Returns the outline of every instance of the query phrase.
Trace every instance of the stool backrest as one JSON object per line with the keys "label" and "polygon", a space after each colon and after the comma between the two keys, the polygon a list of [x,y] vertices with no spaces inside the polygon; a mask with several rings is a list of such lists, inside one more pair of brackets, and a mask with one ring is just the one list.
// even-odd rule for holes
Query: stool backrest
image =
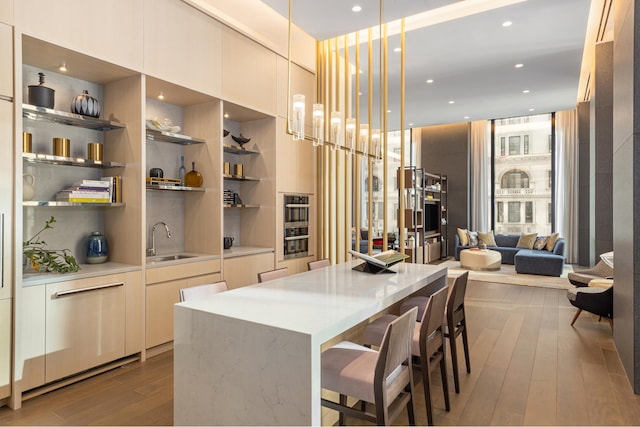
{"label": "stool backrest", "polygon": [[423,313],[423,317],[420,323],[419,344],[420,354],[422,358],[422,352],[426,350],[426,356],[429,357],[438,351],[444,342],[444,333],[443,328],[446,303],[447,303],[448,288],[444,287],[431,295]]}
{"label": "stool backrest", "polygon": [[313,261],[308,262],[308,269],[311,270],[319,269],[327,267],[331,265],[331,263],[329,259],[323,259],[319,260]]}
{"label": "stool backrest", "polygon": [[180,289],[180,301],[182,302],[195,299],[225,291],[227,290],[227,286],[226,281],[223,281],[210,284],[206,284],[185,288]]}
{"label": "stool backrest", "polygon": [[282,268],[258,273],[258,282],[260,283],[280,278],[287,277],[288,275],[288,267],[284,267]]}
{"label": "stool backrest", "polygon": [[411,349],[414,327],[417,317],[417,307],[414,307],[395,319],[387,326],[384,336],[379,349],[379,354],[375,374],[375,382],[381,381],[384,385],[389,375],[404,364],[411,367]]}
{"label": "stool backrest", "polygon": [[464,317],[464,302],[468,280],[469,272],[467,271],[455,279],[452,285],[451,292],[448,299],[447,306],[447,316],[452,320],[454,325],[461,321]]}

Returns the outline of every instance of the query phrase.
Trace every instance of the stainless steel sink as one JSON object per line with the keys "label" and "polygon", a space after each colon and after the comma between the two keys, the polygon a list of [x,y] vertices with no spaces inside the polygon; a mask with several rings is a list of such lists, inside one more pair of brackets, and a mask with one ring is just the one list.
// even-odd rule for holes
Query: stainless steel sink
{"label": "stainless steel sink", "polygon": [[147,262],[148,264],[152,264],[161,262],[172,261],[191,258],[195,257],[195,255],[177,254],[178,255],[156,256],[147,258]]}

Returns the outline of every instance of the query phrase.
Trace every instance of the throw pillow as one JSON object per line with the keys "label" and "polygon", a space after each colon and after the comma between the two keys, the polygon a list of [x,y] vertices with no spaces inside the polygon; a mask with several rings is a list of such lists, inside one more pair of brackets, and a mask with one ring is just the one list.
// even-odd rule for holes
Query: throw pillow
{"label": "throw pillow", "polygon": [[493,230],[490,231],[485,233],[486,232],[478,232],[478,237],[479,243],[483,243],[487,245],[488,246],[492,246],[496,247],[497,246],[494,235]]}
{"label": "throw pillow", "polygon": [[457,233],[460,241],[460,245],[463,246],[468,246],[469,244],[469,239],[467,229],[463,229],[457,228]]}
{"label": "throw pillow", "polygon": [[549,237],[550,236],[540,236],[538,237],[537,237],[534,243],[533,248],[537,250],[542,250],[546,249],[546,245],[548,241]]}
{"label": "throw pillow", "polygon": [[559,237],[559,233],[554,233],[549,236],[549,240],[547,241],[546,248],[549,251],[553,251],[554,247],[556,242]]}
{"label": "throw pillow", "polygon": [[537,233],[534,233],[530,234],[521,234],[521,235],[515,248],[532,249],[536,239],[537,235]]}
{"label": "throw pillow", "polygon": [[478,244],[478,233],[473,231],[468,231],[469,245],[470,246],[477,246]]}

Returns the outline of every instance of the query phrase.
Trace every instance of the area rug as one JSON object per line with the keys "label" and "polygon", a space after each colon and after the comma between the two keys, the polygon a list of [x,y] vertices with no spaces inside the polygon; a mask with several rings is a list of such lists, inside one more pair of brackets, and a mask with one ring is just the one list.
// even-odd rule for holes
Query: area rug
{"label": "area rug", "polygon": [[448,271],[449,277],[456,277],[468,270],[469,271],[469,280],[517,285],[562,289],[568,289],[572,286],[567,278],[567,274],[573,271],[572,265],[565,265],[564,270],[561,276],[557,277],[516,273],[514,265],[502,264],[500,271],[477,271],[469,270],[460,267],[460,262],[452,259],[439,264],[448,267]]}

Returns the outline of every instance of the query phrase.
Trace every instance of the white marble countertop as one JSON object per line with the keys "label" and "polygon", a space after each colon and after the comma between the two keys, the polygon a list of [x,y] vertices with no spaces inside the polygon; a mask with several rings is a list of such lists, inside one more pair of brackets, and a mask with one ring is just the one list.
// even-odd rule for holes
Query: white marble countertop
{"label": "white marble countertop", "polygon": [[254,255],[264,253],[274,252],[274,248],[265,247],[245,246],[237,246],[227,249],[223,250],[223,258],[232,258],[236,257]]}
{"label": "white marble countertop", "polygon": [[[161,254],[154,257],[149,257],[145,260],[146,264],[146,269],[150,269],[162,267],[206,261],[219,259],[222,258],[218,255],[210,255],[198,253],[185,252],[181,252],[177,254]],[[162,261],[158,262],[148,262],[151,260],[159,258],[174,256],[175,255],[186,255],[190,257],[178,259]]]}
{"label": "white marble countertop", "polygon": [[141,266],[132,265],[112,262],[108,262],[100,264],[80,264],[80,268],[79,272],[61,274],[55,273],[27,273],[23,275],[22,283],[23,287],[33,286],[87,278],[111,274],[115,274],[141,270]]}
{"label": "white marble countertop", "polygon": [[400,263],[391,268],[399,274],[381,274],[375,275],[353,271],[352,267],[362,261],[352,261],[328,268],[311,271],[263,283],[236,289],[198,300],[178,304],[186,307],[232,318],[308,334],[318,343],[322,343],[424,287],[426,283],[432,282],[441,277],[446,277],[447,268],[442,266],[405,263]]}

